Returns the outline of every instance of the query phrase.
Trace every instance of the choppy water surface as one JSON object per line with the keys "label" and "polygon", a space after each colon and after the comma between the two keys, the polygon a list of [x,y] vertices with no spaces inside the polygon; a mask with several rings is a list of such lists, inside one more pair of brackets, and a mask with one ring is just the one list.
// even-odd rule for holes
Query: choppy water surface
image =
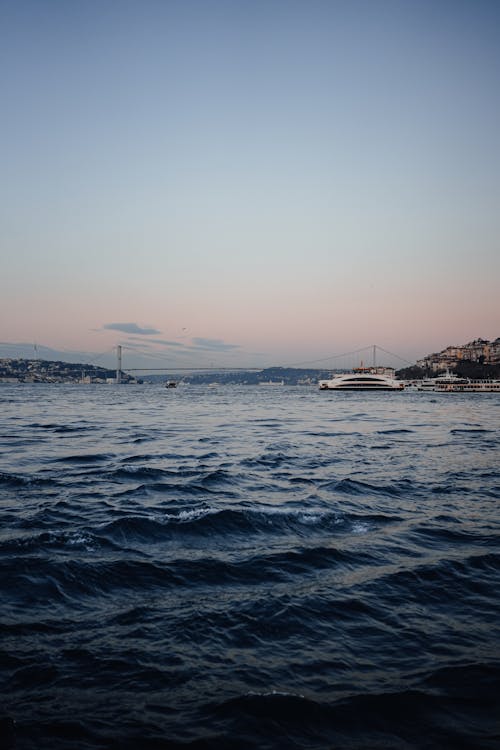
{"label": "choppy water surface", "polygon": [[500,397],[496,394],[329,393],[306,388],[103,386],[1,385],[0,390],[0,508],[2,735],[5,747],[26,749],[169,748],[275,749],[390,748],[499,748],[498,699],[500,683],[500,562],[499,477]]}

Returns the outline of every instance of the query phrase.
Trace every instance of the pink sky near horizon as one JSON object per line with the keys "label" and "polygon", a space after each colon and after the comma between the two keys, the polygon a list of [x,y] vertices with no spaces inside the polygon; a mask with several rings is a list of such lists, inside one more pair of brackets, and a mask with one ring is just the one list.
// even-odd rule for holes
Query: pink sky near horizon
{"label": "pink sky near horizon", "polygon": [[[145,350],[157,342],[169,341],[187,346],[194,338],[215,339],[239,347],[227,352],[199,352],[200,363],[211,362],[248,365],[281,364],[314,360],[376,344],[410,361],[453,344],[462,344],[478,337],[493,339],[500,333],[495,323],[498,304],[492,289],[475,313],[466,306],[457,304],[452,294],[431,295],[426,290],[403,289],[397,294],[384,292],[380,297],[374,289],[365,289],[360,297],[347,289],[336,293],[295,297],[290,290],[264,295],[246,288],[237,301],[235,291],[207,294],[196,303],[164,305],[160,299],[145,299],[132,305],[106,298],[105,302],[72,296],[56,296],[52,302],[43,295],[25,310],[10,304],[9,340],[15,342],[34,342],[57,349],[104,353],[119,343],[126,344],[130,337],[124,332],[103,329],[109,323],[134,322],[141,327],[152,327],[160,332],[155,335],[133,336],[134,341]],[[157,352],[165,354],[164,361],[180,362],[181,349],[157,344]]]}

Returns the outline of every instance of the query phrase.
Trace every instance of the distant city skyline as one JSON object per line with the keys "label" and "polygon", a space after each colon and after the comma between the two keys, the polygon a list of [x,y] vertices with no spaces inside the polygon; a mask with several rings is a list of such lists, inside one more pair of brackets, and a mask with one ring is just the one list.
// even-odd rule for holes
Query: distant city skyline
{"label": "distant city skyline", "polygon": [[104,356],[120,343],[130,366],[164,365],[264,366],[307,362],[377,344],[409,361],[479,337],[495,339],[500,331],[500,5],[490,1],[408,0],[355,0],[351,3],[295,0],[164,0],[58,3],[51,0],[20,0],[0,7],[0,77],[3,94],[0,221],[0,348],[19,346]]}

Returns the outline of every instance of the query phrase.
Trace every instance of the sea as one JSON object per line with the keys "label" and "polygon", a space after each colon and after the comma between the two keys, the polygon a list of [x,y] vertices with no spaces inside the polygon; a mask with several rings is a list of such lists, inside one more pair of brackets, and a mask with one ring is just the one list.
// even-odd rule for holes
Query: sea
{"label": "sea", "polygon": [[351,393],[321,391],[314,386],[208,386],[0,384],[0,746],[9,750],[376,750],[497,750],[500,746],[500,395],[409,392]]}

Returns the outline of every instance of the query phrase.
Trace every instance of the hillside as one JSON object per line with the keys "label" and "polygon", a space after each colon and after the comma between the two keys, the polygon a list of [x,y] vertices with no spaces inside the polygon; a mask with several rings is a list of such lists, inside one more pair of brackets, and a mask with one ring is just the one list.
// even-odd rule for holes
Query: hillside
{"label": "hillside", "polygon": [[[103,383],[116,379],[116,371],[90,364],[83,364],[34,359],[0,359],[0,381],[32,383],[88,383],[92,382]],[[122,382],[127,383],[136,382],[136,379],[122,372]]]}

